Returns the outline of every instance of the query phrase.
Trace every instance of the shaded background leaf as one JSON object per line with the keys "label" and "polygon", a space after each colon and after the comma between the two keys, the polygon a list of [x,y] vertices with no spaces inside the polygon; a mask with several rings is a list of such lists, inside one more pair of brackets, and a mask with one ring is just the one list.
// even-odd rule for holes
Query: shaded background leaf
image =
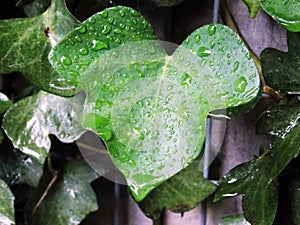
{"label": "shaded background leaf", "polygon": [[13,104],[6,95],[0,92],[0,113],[3,113],[4,112],[12,106]]}
{"label": "shaded background leaf", "polygon": [[0,224],[6,225],[10,225],[15,224],[14,219],[14,197],[9,188],[3,180],[0,180]]}
{"label": "shaded background leaf", "polygon": [[243,214],[239,214],[235,215],[230,215],[222,217],[220,221],[219,225],[251,225],[245,218]]}

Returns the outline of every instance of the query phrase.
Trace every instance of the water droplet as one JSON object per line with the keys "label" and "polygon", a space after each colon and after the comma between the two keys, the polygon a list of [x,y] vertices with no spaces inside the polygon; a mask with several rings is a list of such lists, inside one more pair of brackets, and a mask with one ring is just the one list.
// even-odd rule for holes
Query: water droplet
{"label": "water droplet", "polygon": [[148,22],[144,20],[143,19],[142,26],[143,24],[143,29],[146,29],[148,26]]}
{"label": "water droplet", "polygon": [[109,19],[108,17],[108,21],[111,25],[114,21],[114,18],[110,17]]}
{"label": "water droplet", "polygon": [[60,60],[64,65],[69,66],[72,64],[72,63],[71,59],[67,56],[62,56]]}
{"label": "water droplet", "polygon": [[104,25],[104,26],[101,32],[103,34],[108,34],[112,29],[110,25]]}
{"label": "water droplet", "polygon": [[214,48],[215,44],[216,43],[212,40],[210,43],[210,47],[213,48]]}
{"label": "water droplet", "polygon": [[236,72],[238,70],[239,66],[239,62],[237,60],[234,64],[233,72]]}
{"label": "water droplet", "polygon": [[184,85],[188,85],[189,86],[191,84],[192,80],[192,78],[189,74],[185,73],[181,78],[181,84]]}
{"label": "water droplet", "polygon": [[103,10],[105,11],[100,12],[100,14],[103,18],[107,18],[108,16],[108,11],[107,11]]}
{"label": "water droplet", "polygon": [[119,12],[120,16],[123,17],[125,16],[125,14],[124,10],[121,9]]}
{"label": "water droplet", "polygon": [[214,61],[210,61],[210,66],[214,66]]}
{"label": "water droplet", "polygon": [[89,23],[91,24],[95,24],[95,18],[94,17],[90,17],[88,20]]}
{"label": "water droplet", "polygon": [[126,25],[121,23],[120,22],[119,27],[122,29],[124,29]]}
{"label": "water droplet", "polygon": [[210,24],[208,27],[208,32],[210,36],[211,34],[211,36],[215,34],[216,32],[216,26],[214,24]]}
{"label": "water droplet", "polygon": [[198,42],[201,40],[201,36],[200,35],[196,35],[195,37],[195,41]]}
{"label": "water droplet", "polygon": [[85,25],[80,25],[82,26],[78,28],[78,32],[83,34],[83,32],[84,34],[87,30]]}
{"label": "water droplet", "polygon": [[243,77],[241,77],[235,81],[234,86],[235,90],[239,92],[244,92],[247,85],[248,84],[246,79],[243,75]]}
{"label": "water droplet", "polygon": [[88,49],[86,48],[82,48],[78,51],[80,51],[80,54],[85,55],[89,54],[88,53]]}
{"label": "water droplet", "polygon": [[210,50],[204,46],[202,46],[198,49],[197,54],[198,56],[202,57],[206,57],[210,55],[211,54],[211,50]]}
{"label": "water droplet", "polygon": [[279,56],[278,59],[279,62],[282,62],[283,60],[283,58]]}
{"label": "water droplet", "polygon": [[227,58],[231,58],[231,54],[229,53],[225,56],[227,56]]}
{"label": "water droplet", "polygon": [[77,35],[73,38],[78,42],[82,42],[82,38],[81,40],[80,36]]}
{"label": "water droplet", "polygon": [[228,60],[227,63],[227,65],[230,65],[231,64],[231,60]]}
{"label": "water droplet", "polygon": [[93,40],[92,43],[92,47],[91,47],[93,51],[97,51],[103,49],[108,49],[108,44],[109,43],[96,40]]}

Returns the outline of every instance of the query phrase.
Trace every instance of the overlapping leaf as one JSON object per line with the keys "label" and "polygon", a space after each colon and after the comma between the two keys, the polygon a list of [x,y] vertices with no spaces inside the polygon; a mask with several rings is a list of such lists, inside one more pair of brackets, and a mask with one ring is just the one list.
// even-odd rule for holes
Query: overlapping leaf
{"label": "overlapping leaf", "polygon": [[196,206],[216,190],[216,186],[211,182],[203,177],[203,171],[200,170],[200,161],[201,160],[197,159],[186,168],[175,175],[152,191],[143,201],[139,203],[140,208],[142,209],[145,215],[153,219],[158,219],[164,209],[167,208],[173,211],[178,213],[183,212],[190,210]]}
{"label": "overlapping leaf", "polygon": [[9,188],[3,180],[0,180],[0,224],[6,225],[10,225],[15,224],[14,219],[14,197]]}
{"label": "overlapping leaf", "polygon": [[260,4],[259,0],[243,0],[246,5],[247,5],[249,13],[251,18],[255,18],[257,14],[261,7]]}
{"label": "overlapping leaf", "polygon": [[1,93],[0,94],[0,113],[3,113],[4,112],[12,106],[13,104],[5,94]]}
{"label": "overlapping leaf", "polygon": [[[201,150],[205,134],[205,120],[210,110],[236,106],[247,103],[257,96],[260,89],[255,67],[244,45],[234,32],[222,25],[213,24],[200,28],[193,32],[171,56],[166,55],[161,43],[153,40],[152,30],[141,16],[137,12],[125,7],[113,7],[93,16],[83,23],[81,27],[73,31],[56,46],[50,56],[50,61],[60,72],[64,78],[69,80],[87,93],[84,116],[84,126],[98,133],[105,141],[115,165],[123,172],[134,196],[140,202],[152,189],[185,167],[198,156]],[[168,48],[174,49],[174,45],[167,43],[163,43]],[[137,23],[126,24],[127,19]]]}
{"label": "overlapping leaf", "polygon": [[300,38],[300,33],[295,33],[287,32],[288,44],[288,52],[283,52],[275,49],[269,48],[265,49],[261,54],[261,60],[263,73],[267,84],[276,90],[279,90],[283,92],[300,92],[300,53],[300,46],[299,42]]}
{"label": "overlapping leaf", "polygon": [[229,215],[221,218],[220,224],[218,225],[250,225],[250,223],[246,220],[242,214],[238,214],[236,215]]}
{"label": "overlapping leaf", "polygon": [[[34,212],[32,218],[31,224],[34,225],[46,224],[44,225],[76,225],[80,223],[89,212],[97,210],[98,207],[96,197],[90,184],[97,176],[93,170],[83,161],[72,161],[67,164],[64,170],[58,173],[58,177],[49,190],[46,190],[48,183],[41,183],[37,193],[32,197],[37,200],[43,199],[37,203],[39,204],[34,207]],[[44,193],[47,194],[43,197],[42,197]]]}
{"label": "overlapping leaf", "polygon": [[297,0],[259,0],[261,5],[263,9],[279,23],[288,30],[293,32],[297,32],[300,31],[300,2]]}
{"label": "overlapping leaf", "polygon": [[79,116],[80,118],[80,98],[75,97],[73,98],[65,98],[57,96],[42,91],[37,94],[23,99],[18,102],[6,112],[3,121],[3,127],[7,135],[12,141],[15,147],[19,149],[24,153],[38,160],[42,165],[46,157],[50,148],[50,140],[48,136],[50,133],[55,135],[62,141],[68,143],[72,142],[78,138],[84,131],[80,125]]}
{"label": "overlapping leaf", "polygon": [[[0,50],[0,73],[8,73],[16,71],[22,72],[26,78],[40,88],[52,92],[63,95],[69,95],[74,94],[74,87],[70,85],[56,75],[58,75],[53,69],[47,59],[51,46],[50,42],[54,43],[57,42],[69,32],[79,25],[78,21],[74,19],[67,9],[64,0],[53,0],[51,5],[48,10],[39,16],[28,18],[20,18],[4,20],[0,20],[0,30],[1,28],[0,42],[3,43]],[[46,29],[46,34],[50,29],[49,38],[44,34]]]}

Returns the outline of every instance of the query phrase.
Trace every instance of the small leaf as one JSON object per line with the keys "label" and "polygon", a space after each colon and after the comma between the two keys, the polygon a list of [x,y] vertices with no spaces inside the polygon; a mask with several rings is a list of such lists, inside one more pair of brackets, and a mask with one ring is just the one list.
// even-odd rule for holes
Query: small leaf
{"label": "small leaf", "polygon": [[216,190],[216,186],[211,182],[203,177],[203,172],[199,168],[201,160],[197,159],[190,165],[166,181],[151,192],[144,200],[139,203],[140,208],[142,209],[145,215],[155,220],[158,219],[164,209],[167,208],[175,212],[179,213],[187,211],[197,206],[200,202],[206,198]]}
{"label": "small leaf", "polygon": [[[95,172],[83,161],[72,161],[67,163],[66,168],[58,174],[58,177],[47,192],[41,203],[37,205],[32,216],[32,222],[29,224],[36,225],[44,224],[42,225],[72,225],[76,225],[80,223],[89,212],[97,210],[97,200],[90,183],[92,181],[96,178]],[[35,193],[35,197],[41,197],[41,194],[45,193],[45,188],[48,187],[48,183],[41,183],[38,192],[40,194]]]}
{"label": "small leaf", "polygon": [[262,114],[262,115],[257,122],[256,129],[258,134],[270,134],[276,137],[283,138],[296,126],[298,125],[300,118],[300,106],[298,105],[275,105],[267,111]]}
{"label": "small leaf", "polygon": [[[47,58],[51,48],[51,40],[53,44],[58,41],[74,28],[79,25],[78,21],[74,19],[67,9],[64,0],[52,0],[51,5],[46,12],[38,16],[29,18],[20,18],[4,20],[0,20],[0,26],[1,32],[0,39],[0,43],[2,43],[0,50],[0,73],[4,74],[19,71],[30,81],[40,88],[55,93],[68,96],[74,94],[75,90],[73,86],[68,86],[64,80],[58,78],[58,74],[53,70]],[[49,33],[46,38],[45,31]]]}
{"label": "small leaf", "polygon": [[261,7],[260,4],[259,0],[243,0],[246,5],[247,5],[250,17],[253,18],[255,18],[257,14]]}
{"label": "small leaf", "polygon": [[236,214],[238,215],[229,215],[221,218],[221,220],[219,224],[220,225],[251,225],[244,217],[244,215],[240,214]]}
{"label": "small leaf", "polygon": [[80,99],[76,97],[72,98],[64,98],[40,91],[38,94],[23,99],[18,102],[6,112],[3,121],[3,128],[8,136],[12,141],[15,147],[19,149],[24,153],[38,160],[42,165],[46,157],[50,148],[50,140],[48,136],[50,134],[54,134],[63,142],[70,143],[77,139],[85,131],[80,127],[79,112]]}
{"label": "small leaf", "polygon": [[268,14],[280,24],[288,30],[293,32],[297,32],[300,31],[300,2],[297,0],[259,0],[262,7]]}
{"label": "small leaf", "polygon": [[0,92],[0,114],[4,112],[12,106],[13,104],[6,95]]}
{"label": "small leaf", "polygon": [[0,180],[0,224],[3,225],[10,225],[15,224],[14,219],[14,197],[9,188],[3,180]]}
{"label": "small leaf", "polygon": [[267,84],[273,88],[273,89],[278,90],[282,92],[300,92],[300,66],[299,68],[300,60],[300,46],[299,41],[300,37],[300,33],[295,33],[287,32],[288,44],[288,52],[283,52],[275,49],[269,48],[263,50],[261,54],[261,60],[263,73]]}

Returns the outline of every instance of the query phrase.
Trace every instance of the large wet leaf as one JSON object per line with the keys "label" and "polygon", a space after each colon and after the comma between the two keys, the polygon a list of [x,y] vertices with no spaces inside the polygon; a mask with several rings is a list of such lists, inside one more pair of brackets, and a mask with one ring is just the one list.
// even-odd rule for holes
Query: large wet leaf
{"label": "large wet leaf", "polygon": [[300,118],[300,106],[298,105],[276,105],[271,108],[262,114],[262,115],[257,122],[256,130],[258,134],[270,134],[276,137],[284,138],[296,125],[298,125]]}
{"label": "large wet leaf", "polygon": [[[93,170],[83,161],[72,161],[67,163],[63,171],[60,171],[57,178],[54,182],[50,189],[46,190],[47,187],[49,187],[48,183],[41,183],[37,193],[35,193],[34,198],[38,197],[39,204],[35,206],[31,224],[36,225],[44,224],[45,225],[77,225],[89,213],[98,209],[96,196],[90,184],[97,176]],[[44,197],[41,196],[46,193]]]}
{"label": "large wet leaf", "polygon": [[3,121],[3,128],[8,136],[12,141],[15,147],[19,149],[24,153],[34,158],[43,164],[50,148],[51,143],[49,138],[49,134],[52,134],[56,136],[63,142],[70,143],[77,139],[84,131],[80,125],[80,113],[79,109],[76,105],[80,104],[80,99],[76,97],[72,98],[64,98],[41,91],[37,94],[23,99],[18,102],[6,112]]}
{"label": "large wet leaf", "polygon": [[139,203],[140,208],[142,209],[145,215],[153,219],[158,219],[162,212],[166,208],[178,213],[183,212],[190,210],[195,207],[203,200],[213,193],[216,189],[216,185],[211,182],[203,177],[203,171],[200,170],[200,160],[197,159],[190,165],[186,168],[175,175],[152,191],[143,201]]}
{"label": "large wet leaf", "polygon": [[[48,61],[48,57],[51,47],[51,41],[53,45],[57,42],[69,32],[79,25],[78,21],[74,19],[67,9],[64,0],[53,0],[51,5],[46,12],[38,16],[29,18],[20,18],[4,20],[0,20],[0,27],[1,31],[0,40],[1,45],[0,52],[0,74],[8,73],[16,71],[22,72],[26,78],[40,88],[45,90],[64,95],[70,95],[74,93],[74,86],[69,86],[62,80],[57,78],[57,74],[53,69]],[[47,34],[47,27],[50,31],[47,38],[45,34],[45,30]]]}
{"label": "large wet leaf", "polygon": [[14,219],[14,197],[9,188],[3,180],[0,180],[0,224],[3,225],[10,225],[15,224]]}
{"label": "large wet leaf", "polygon": [[259,0],[262,7],[269,15],[289,31],[296,32],[300,31],[300,2],[297,0]]}
{"label": "large wet leaf", "polygon": [[251,225],[244,217],[244,215],[240,214],[236,214],[238,215],[230,215],[222,217],[220,221],[219,225]]}
{"label": "large wet leaf", "polygon": [[283,139],[275,139],[275,142],[269,152],[268,152],[256,159],[245,164],[240,165],[229,172],[225,177],[220,180],[220,186],[215,195],[215,200],[217,201],[222,199],[240,194],[243,194],[243,207],[247,220],[254,225],[272,225],[275,216],[278,198],[276,180],[279,175],[293,158],[298,156],[300,149],[299,143],[300,141],[300,126],[296,125],[286,135]]}
{"label": "large wet leaf", "polygon": [[261,7],[260,4],[259,0],[243,0],[246,5],[247,5],[250,17],[253,18],[255,18],[257,14]]}
{"label": "large wet leaf", "polygon": [[3,113],[4,112],[12,106],[13,104],[6,95],[0,92],[0,113]]}
{"label": "large wet leaf", "polygon": [[267,84],[276,90],[279,90],[283,92],[299,92],[300,90],[300,46],[299,42],[300,38],[300,33],[295,33],[287,32],[288,44],[288,52],[283,52],[275,49],[269,48],[265,49],[261,54],[261,60],[263,73]]}
{"label": "large wet leaf", "polygon": [[[225,26],[217,24],[205,26],[194,31],[172,55],[168,56],[161,44],[165,45],[168,51],[172,51],[177,47],[169,43],[161,43],[153,39],[152,31],[144,20],[137,12],[125,7],[114,7],[92,17],[72,32],[55,47],[50,57],[52,64],[66,77],[87,93],[84,115],[84,126],[89,129],[94,130],[106,143],[114,163],[124,174],[133,194],[138,201],[142,200],[152,189],[184,168],[194,159],[198,156],[201,151],[205,135],[205,121],[208,114],[212,110],[241,105],[247,103],[257,96],[260,89],[260,85],[255,66],[249,55],[245,46],[235,33]],[[129,30],[123,27],[124,19],[120,14],[137,21],[136,26],[132,22]],[[113,22],[108,21],[105,15],[111,15]],[[124,44],[120,47],[116,40]],[[93,50],[97,43],[97,51]],[[83,41],[76,41],[76,37]]]}

